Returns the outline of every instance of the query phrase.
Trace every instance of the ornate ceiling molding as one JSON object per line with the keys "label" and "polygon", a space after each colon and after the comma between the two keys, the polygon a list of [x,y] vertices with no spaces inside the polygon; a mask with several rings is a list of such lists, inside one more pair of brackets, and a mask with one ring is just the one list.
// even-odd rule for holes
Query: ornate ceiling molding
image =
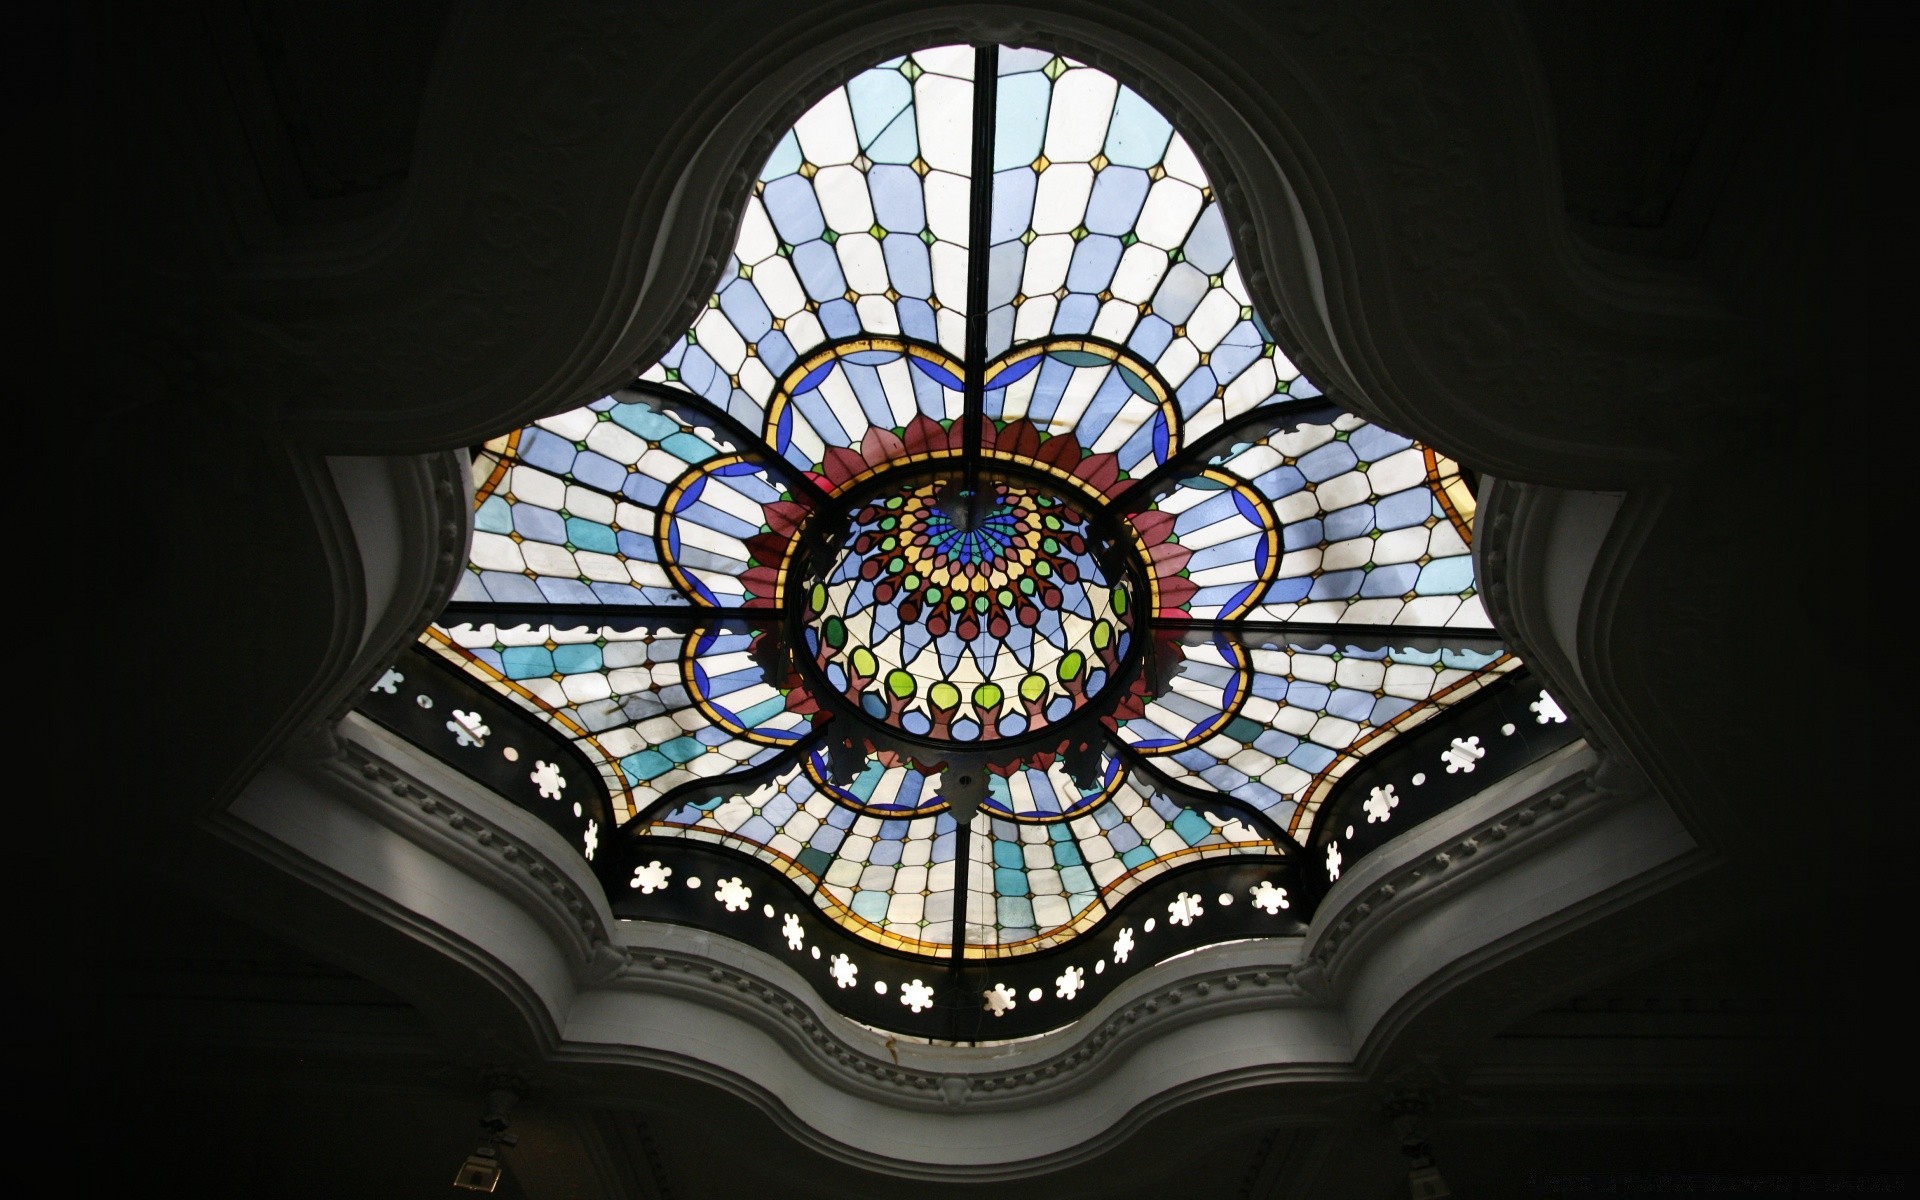
{"label": "ornate ceiling molding", "polygon": [[[1269,1102],[1369,1086],[1359,1055],[1382,1058],[1353,1003],[1375,974],[1404,974],[1421,916],[1443,907],[1456,918],[1531,860],[1617,859],[1636,822],[1605,820],[1611,811],[1657,801],[1617,784],[1578,743],[1390,844],[1337,883],[1306,937],[1223,944],[1162,963],[1125,984],[1078,1022],[1036,1038],[974,1050],[901,1041],[834,1014],[789,967],[764,952],[686,927],[614,920],[587,865],[550,829],[358,716],[347,717],[337,753],[286,765],[251,788],[230,817],[256,841],[271,841],[316,886],[391,910],[388,924],[420,931],[420,954],[481,965],[527,1023],[511,1068],[554,1089],[630,1093],[654,1070],[701,1079],[754,1103],[822,1152],[917,1177],[977,1177],[1017,1166],[993,1156],[997,1124],[1015,1112],[1065,1130],[1043,1152],[1050,1162],[1093,1153],[1154,1112],[1258,1089],[1280,1089]],[[908,1162],[889,1152],[908,1122],[974,1117],[981,1136],[960,1162]],[[461,911],[456,919],[444,904],[455,888],[425,877],[418,861],[396,875],[379,844],[396,836],[460,879]],[[1557,925],[1584,919],[1537,898],[1522,922],[1527,939],[1552,938]],[[340,804],[372,820],[358,840],[313,836]],[[1685,848],[1684,840],[1639,852],[1629,873],[1651,870]],[[488,939],[535,929],[546,946],[490,944]],[[1479,955],[1522,933],[1493,923]],[[799,1113],[846,1114],[850,1102],[861,1118],[809,1124]],[[752,1054],[751,1045],[778,1046],[784,1066]],[[1136,1116],[1088,1120],[1087,1108]]]}

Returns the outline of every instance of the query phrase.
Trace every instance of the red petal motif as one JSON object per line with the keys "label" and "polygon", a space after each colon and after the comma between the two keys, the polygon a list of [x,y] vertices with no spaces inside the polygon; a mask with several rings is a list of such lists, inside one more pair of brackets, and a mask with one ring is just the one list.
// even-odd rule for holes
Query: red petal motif
{"label": "red petal motif", "polygon": [[1150,550],[1167,540],[1172,535],[1175,524],[1175,516],[1156,510],[1151,510],[1130,515],[1126,518],[1139,534],[1142,544]]}
{"label": "red petal motif", "polygon": [[855,451],[842,447],[828,447],[824,455],[823,470],[831,482],[831,490],[837,491],[858,476],[868,465],[868,461]]}
{"label": "red petal motif", "polygon": [[867,463],[880,464],[894,461],[905,455],[905,445],[901,438],[890,430],[872,426],[863,437],[860,450]]}
{"label": "red petal motif", "polygon": [[916,455],[927,455],[947,449],[949,443],[948,432],[930,417],[920,413],[904,429],[903,443],[908,453]]}
{"label": "red petal motif", "polygon": [[1119,479],[1119,469],[1116,455],[1110,454],[1099,454],[1086,459],[1074,470],[1075,475],[1082,479],[1092,491],[1108,496]]}

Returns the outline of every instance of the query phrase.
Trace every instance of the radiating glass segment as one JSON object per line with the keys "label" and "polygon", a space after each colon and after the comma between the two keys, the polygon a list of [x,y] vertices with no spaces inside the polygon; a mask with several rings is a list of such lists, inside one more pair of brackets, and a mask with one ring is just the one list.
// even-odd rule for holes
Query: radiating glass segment
{"label": "radiating glass segment", "polygon": [[1214,790],[1249,804],[1299,838],[1308,833],[1313,812],[1334,784],[1368,748],[1435,716],[1519,663],[1497,645],[1424,649],[1383,638],[1337,639],[1308,635],[1269,635],[1224,631],[1188,633],[1177,642],[1178,657],[1162,687],[1144,689],[1140,701],[1124,710],[1116,725],[1120,739],[1173,779]]}
{"label": "radiating glass segment", "polygon": [[570,738],[598,768],[622,822],[642,812],[675,787],[762,764],[796,742],[809,730],[811,713],[795,708],[796,697],[755,658],[755,644],[765,634],[720,628],[696,628],[689,632],[585,626],[525,625],[507,629],[490,623],[431,626],[422,642]]}
{"label": "radiating glass segment", "polygon": [[834,795],[814,763],[806,763],[737,796],[711,798],[672,809],[647,825],[644,832],[658,837],[695,839],[741,850],[781,870],[822,909],[857,935],[897,949],[933,954],[950,952],[955,888],[956,823],[948,813],[890,817],[856,810]]}
{"label": "radiating glass segment", "polygon": [[1164,583],[1154,599],[1157,613],[1168,616],[1405,625],[1480,630],[1491,628],[1475,585],[1470,546],[1473,501],[1453,462],[1359,417],[1343,416],[1328,424],[1311,424],[1261,438],[1215,460],[1217,465],[1160,485],[1146,510],[1129,515],[1129,523]]}
{"label": "radiating glass segment", "polygon": [[757,429],[778,381],[800,358],[828,343],[868,336],[905,337],[961,358],[965,352],[974,58],[972,47],[940,47],[887,61],[862,73],[815,104],[779,142],[754,185],[724,279],[693,329],[641,378],[671,383],[705,397],[749,426]]}
{"label": "radiating glass segment", "polygon": [[739,455],[732,441],[670,412],[644,395],[623,391],[489,442],[482,456],[488,473],[477,489],[471,558],[453,600],[518,604],[705,604],[727,606],[776,603],[777,570],[754,574],[756,540],[776,529],[790,530],[801,514],[785,479],[762,465],[769,457],[761,446]]}
{"label": "radiating glass segment", "polygon": [[1069,821],[1042,824],[1011,821],[982,813],[972,823],[970,878],[982,881],[968,892],[967,943],[969,956],[991,958],[1034,952],[1067,942],[1096,924],[1113,906],[1135,889],[1173,867],[1230,855],[1273,856],[1279,853],[1268,840],[1239,820],[1177,805],[1136,774],[1129,774],[1107,802]]}
{"label": "radiating glass segment", "polygon": [[1086,335],[1123,349],[1152,369],[1177,398],[1179,415],[1192,435],[1280,395],[1317,395],[1263,329],[1240,277],[1224,216],[1205,171],[1186,140],[1143,98],[1102,71],[1042,49],[1005,48],[999,57],[989,281],[988,354],[1058,336]]}
{"label": "radiating glass segment", "polygon": [[1476,586],[1470,548],[1472,499],[1452,461],[1358,417],[1343,417],[1329,425],[1312,425],[1270,437],[1227,458],[1223,468],[1254,486],[1270,502],[1281,525],[1283,554],[1271,581],[1246,614],[1257,619],[1401,624],[1483,630],[1491,628]]}

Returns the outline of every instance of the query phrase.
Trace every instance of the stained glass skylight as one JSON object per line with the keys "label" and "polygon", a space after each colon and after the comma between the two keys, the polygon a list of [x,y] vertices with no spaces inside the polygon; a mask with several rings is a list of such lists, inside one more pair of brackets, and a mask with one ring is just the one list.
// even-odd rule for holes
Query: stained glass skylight
{"label": "stained glass skylight", "polygon": [[[621,916],[701,923],[794,956],[826,996],[872,1024],[965,1041],[1068,1022],[1122,974],[1204,940],[1297,931],[1317,897],[1413,792],[1454,796],[1484,760],[1488,776],[1538,756],[1550,735],[1504,719],[1468,743],[1410,736],[1472,697],[1517,713],[1516,662],[1490,629],[1473,580],[1471,488],[1446,457],[1338,408],[1300,373],[1252,310],[1214,188],[1188,143],[1150,103],[1106,73],[1041,48],[937,47],[881,62],[821,99],[782,138],[754,184],[725,275],[692,328],[621,391],[491,441],[476,457],[476,530],[467,576],[422,646],[464,676],[462,697],[553,757],[537,802],[565,805]],[[471,728],[450,720],[459,752],[493,753]]]}

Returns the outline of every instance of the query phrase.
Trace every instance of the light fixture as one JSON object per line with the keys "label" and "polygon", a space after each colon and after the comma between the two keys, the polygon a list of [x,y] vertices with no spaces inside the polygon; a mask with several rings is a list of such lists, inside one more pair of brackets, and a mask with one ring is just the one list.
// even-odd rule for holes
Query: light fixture
{"label": "light fixture", "polygon": [[502,1167],[496,1147],[517,1145],[517,1137],[506,1132],[508,1121],[506,1114],[518,1095],[508,1088],[496,1088],[488,1093],[486,1110],[480,1122],[483,1132],[480,1146],[460,1165],[452,1184],[459,1189],[490,1193],[495,1191],[502,1175]]}
{"label": "light fixture", "polygon": [[1408,1177],[1411,1200],[1447,1200],[1452,1194],[1439,1172],[1430,1159],[1416,1158]]}
{"label": "light fixture", "polygon": [[1400,1141],[1402,1152],[1411,1160],[1408,1178],[1410,1200],[1449,1200],[1452,1193],[1434,1163],[1425,1117],[1432,1098],[1423,1092],[1404,1092],[1389,1100],[1387,1107],[1394,1130]]}
{"label": "light fixture", "polygon": [[490,1193],[495,1190],[501,1176],[501,1168],[496,1151],[491,1144],[483,1144],[473,1154],[468,1156],[457,1172],[453,1184],[456,1188]]}

